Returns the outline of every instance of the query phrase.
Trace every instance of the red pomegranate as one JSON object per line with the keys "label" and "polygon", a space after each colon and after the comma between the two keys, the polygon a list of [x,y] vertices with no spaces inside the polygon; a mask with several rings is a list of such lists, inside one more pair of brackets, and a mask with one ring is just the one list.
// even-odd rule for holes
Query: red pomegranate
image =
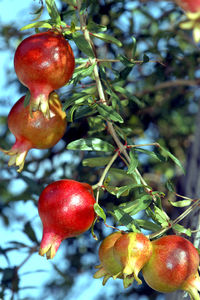
{"label": "red pomegranate", "polygon": [[138,277],[138,275],[140,271],[148,261],[150,258],[152,254],[152,245],[149,239],[143,234],[141,233],[131,232],[121,236],[115,243],[113,247],[113,251],[115,259],[115,260],[123,266],[123,274],[124,278],[129,277],[127,276],[132,277],[132,281],[135,279],[140,285],[142,282]]}
{"label": "red pomegranate", "polygon": [[194,13],[199,12],[200,12],[200,0],[175,0],[178,5],[186,11]]}
{"label": "red pomegranate", "polygon": [[113,251],[113,247],[115,243],[122,235],[123,234],[119,231],[111,234],[104,239],[101,244],[99,248],[99,257],[101,264],[95,267],[99,269],[96,273],[95,273],[93,277],[97,279],[103,277],[103,285],[105,285],[107,281],[110,277],[116,278],[117,277],[121,277],[123,266],[118,262],[115,259]]}
{"label": "red pomegranate", "polygon": [[88,184],[66,179],[67,180],[62,180],[56,181],[48,185],[43,191],[40,196],[38,204],[38,209],[41,220],[43,224],[43,235],[40,247],[39,254],[43,256],[46,254],[47,259],[52,259],[55,255],[62,241],[63,240],[70,237],[75,237],[87,231],[91,226],[95,218],[94,206],[95,200],[91,186]]}
{"label": "red pomegranate", "polygon": [[144,278],[148,285],[154,289],[160,292],[171,292],[177,290],[184,290],[190,293],[192,299],[200,299],[197,290],[200,290],[200,279],[198,273],[199,260],[199,256],[198,252],[191,242],[181,236],[171,235],[162,237],[152,242],[153,249],[153,253],[151,257],[147,263],[142,270]]}
{"label": "red pomegranate", "polygon": [[55,30],[50,30],[48,31],[30,36],[21,42],[15,52],[14,63],[15,70],[18,77],[22,84],[29,88],[31,94],[30,105],[30,111],[41,110],[45,116],[49,117],[48,97],[52,91],[60,88],[66,84],[72,76],[75,65],[75,61],[72,49],[61,33]]}
{"label": "red pomegranate", "polygon": [[12,108],[8,116],[8,126],[10,130],[14,135],[16,139],[15,143],[10,150],[5,150],[0,148],[5,154],[10,155],[10,159],[8,163],[9,166],[14,165],[19,166],[18,172],[21,172],[24,166],[25,159],[28,152],[31,148],[46,149],[54,146],[63,136],[65,132],[67,124],[66,117],[66,113],[62,110],[62,106],[58,96],[55,92],[51,93],[49,98],[50,112],[50,119],[46,119],[40,111],[33,112],[32,118],[29,113],[29,106],[24,107],[24,100],[25,96],[21,97],[15,104]]}

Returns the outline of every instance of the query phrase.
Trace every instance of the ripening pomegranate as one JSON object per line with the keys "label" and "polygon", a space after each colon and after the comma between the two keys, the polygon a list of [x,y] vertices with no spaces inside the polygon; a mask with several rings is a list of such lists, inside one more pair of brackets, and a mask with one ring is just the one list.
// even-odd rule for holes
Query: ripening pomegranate
{"label": "ripening pomegranate", "polygon": [[65,132],[67,124],[66,117],[66,113],[62,110],[62,106],[58,96],[55,92],[50,94],[49,102],[50,108],[50,118],[48,119],[43,116],[42,112],[38,111],[34,112],[31,118],[29,111],[29,106],[24,107],[24,102],[25,96],[21,97],[15,104],[12,108],[8,116],[8,127],[15,137],[16,141],[10,150],[5,150],[0,148],[5,154],[10,155],[10,159],[8,163],[9,166],[15,165],[19,167],[17,172],[21,172],[24,166],[26,156],[28,152],[31,148],[46,149],[54,146],[63,136]]}
{"label": "ripening pomegranate", "polygon": [[107,281],[110,277],[116,278],[117,277],[121,277],[123,266],[118,262],[115,259],[113,251],[113,247],[115,243],[122,235],[123,234],[119,231],[111,234],[104,239],[101,244],[99,248],[99,257],[101,264],[95,267],[99,269],[96,273],[95,273],[93,277],[97,279],[103,277],[103,285],[105,285]]}
{"label": "ripening pomegranate", "polygon": [[61,33],[55,30],[49,30],[49,31],[29,36],[21,42],[16,50],[14,58],[14,66],[17,75],[22,84],[29,88],[31,94],[30,105],[30,112],[37,110],[40,110],[47,117],[49,117],[49,112],[48,99],[49,95],[52,91],[60,88],[66,84],[72,76],[75,65],[75,61],[72,49]]}
{"label": "ripening pomegranate", "polygon": [[200,12],[200,0],[175,0],[178,5],[186,11],[194,13],[199,12]]}
{"label": "ripening pomegranate", "polygon": [[148,285],[155,290],[165,293],[166,292],[171,292],[177,290],[184,290],[190,293],[191,299],[200,299],[199,295],[197,291],[198,289],[200,292],[200,279],[198,273],[199,260],[199,256],[198,252],[191,242],[181,236],[171,235],[162,237],[152,242],[153,249],[153,253],[151,257],[147,263],[142,270],[144,278]]}
{"label": "ripening pomegranate", "polygon": [[98,266],[99,270],[94,274],[94,278],[104,277],[103,282],[103,286],[110,277],[123,279],[123,283],[125,288],[129,286],[135,279],[140,285],[142,282],[138,277],[138,273],[149,259],[152,253],[152,246],[150,241],[144,234],[140,233],[135,233],[115,232],[104,239],[100,246],[99,251],[99,257],[101,264]]}
{"label": "ripening pomegranate", "polygon": [[148,261],[150,258],[152,254],[152,245],[149,239],[143,234],[141,233],[131,232],[121,236],[115,243],[113,247],[113,251],[114,255],[116,261],[123,266],[123,276],[125,277],[130,276],[138,282],[139,285],[143,282],[138,278],[138,275],[140,271]]}
{"label": "ripening pomegranate", "polygon": [[91,226],[95,218],[94,206],[95,200],[91,186],[85,183],[81,183],[73,180],[67,179],[56,181],[48,185],[41,193],[38,204],[38,210],[43,226],[43,235],[40,247],[39,254],[43,256],[46,254],[47,259],[52,259],[55,255],[62,241],[63,240],[70,237],[75,237],[87,231]]}

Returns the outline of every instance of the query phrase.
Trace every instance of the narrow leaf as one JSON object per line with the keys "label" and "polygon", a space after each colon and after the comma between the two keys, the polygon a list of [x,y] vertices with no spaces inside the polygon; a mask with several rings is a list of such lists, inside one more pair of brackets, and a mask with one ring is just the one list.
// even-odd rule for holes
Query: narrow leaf
{"label": "narrow leaf", "polygon": [[118,47],[122,47],[122,44],[119,40],[114,37],[104,33],[92,33],[92,37],[93,36],[100,39],[106,41],[104,42],[116,44]]}
{"label": "narrow leaf", "polygon": [[175,164],[179,166],[183,172],[184,173],[185,173],[184,169],[180,161],[171,153],[166,149],[164,147],[160,146],[159,148],[162,150],[165,155],[169,157],[173,160]]}
{"label": "narrow leaf", "polygon": [[83,166],[95,167],[99,167],[104,166],[108,164],[112,157],[113,156],[108,156],[110,157],[99,157],[91,158],[87,158],[82,161]]}
{"label": "narrow leaf", "polygon": [[130,164],[128,168],[128,169],[127,173],[129,174],[133,174],[138,165],[138,161],[137,158],[136,158],[133,150],[131,150],[130,153],[130,160],[131,158]]}
{"label": "narrow leaf", "polygon": [[175,207],[185,207],[190,205],[192,201],[193,200],[184,200],[180,201],[169,201],[170,204]]}
{"label": "narrow leaf", "polygon": [[191,230],[189,227],[188,229],[183,226],[179,224],[176,224],[171,227],[176,231],[180,233],[186,234],[187,236],[191,236],[192,234]]}
{"label": "narrow leaf", "polygon": [[108,120],[106,119],[111,120],[115,122],[123,123],[124,122],[121,116],[114,110],[113,109],[111,106],[108,106],[103,104],[99,104],[97,107],[97,109],[101,116],[102,115],[106,120]]}
{"label": "narrow leaf", "polygon": [[72,150],[77,150],[94,151],[100,151],[107,152],[111,151],[113,152],[115,148],[110,144],[109,143],[98,138],[93,138],[83,139],[84,138],[71,142],[72,143],[68,144],[67,149]]}
{"label": "narrow leaf", "polygon": [[33,28],[50,28],[51,30],[52,26],[50,20],[46,20],[42,21],[38,21],[24,26],[20,29],[21,31]]}
{"label": "narrow leaf", "polygon": [[106,216],[104,210],[100,207],[98,203],[95,203],[94,205],[94,209],[97,215],[103,219],[104,221],[105,223],[106,221]]}
{"label": "narrow leaf", "polygon": [[89,43],[87,42],[82,34],[78,32],[76,32],[72,34],[73,39],[79,49],[85,54],[90,57],[93,57],[94,59],[94,54],[92,49]]}
{"label": "narrow leaf", "polygon": [[47,8],[49,15],[53,21],[54,22],[59,25],[60,25],[61,21],[61,19],[56,5],[54,0],[45,0]]}

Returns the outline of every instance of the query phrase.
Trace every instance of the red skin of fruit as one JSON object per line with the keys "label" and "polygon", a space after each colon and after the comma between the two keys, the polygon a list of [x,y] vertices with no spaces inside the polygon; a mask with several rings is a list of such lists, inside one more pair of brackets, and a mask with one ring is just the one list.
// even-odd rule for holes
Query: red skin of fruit
{"label": "red skin of fruit", "polygon": [[195,13],[200,11],[200,0],[176,0],[176,3],[182,8],[186,11],[188,11],[194,13]]}
{"label": "red skin of fruit", "polygon": [[45,116],[49,116],[48,105],[48,96],[52,91],[60,88],[66,84],[72,76],[75,65],[75,61],[72,49],[68,42],[65,39],[62,34],[54,30],[49,30],[49,31],[29,36],[21,42],[16,50],[14,58],[14,66],[17,75],[22,84],[29,88],[31,94],[30,107],[31,111],[41,110]]}
{"label": "red skin of fruit", "polygon": [[15,137],[16,141],[10,150],[4,150],[0,148],[0,150],[7,154],[11,156],[9,162],[9,166],[14,165],[19,166],[18,172],[21,172],[23,168],[25,159],[28,152],[31,148],[44,149],[50,148],[54,146],[63,136],[65,132],[67,124],[66,113],[62,110],[62,106],[58,96],[55,92],[51,93],[49,102],[50,104],[50,118],[48,119],[43,116],[42,112],[38,111],[34,112],[31,118],[29,111],[29,105],[24,108],[24,102],[25,96],[21,97],[15,104],[12,108],[8,116],[8,127]]}
{"label": "red skin of fruit", "polygon": [[[162,237],[152,242],[153,248],[153,253],[149,261],[144,267],[142,271],[145,280],[149,286],[156,290],[160,292],[171,292],[176,290],[181,289],[191,292],[191,294],[196,292],[198,296],[197,291],[191,291],[192,281],[196,281],[198,287],[194,288],[194,290],[199,289],[199,280],[197,272],[199,264],[199,255],[196,249],[193,244],[183,237],[174,235]],[[196,276],[195,280],[189,279]],[[197,297],[193,299],[199,299],[197,295]]]}
{"label": "red skin of fruit", "polygon": [[138,283],[139,284],[143,283],[142,282],[138,277],[139,272],[148,261],[150,258],[152,254],[152,245],[150,241],[144,234],[140,233],[131,232],[121,236],[115,243],[113,247],[114,256],[117,262],[123,265],[123,273],[125,277],[131,275]]}
{"label": "red skin of fruit", "polygon": [[43,256],[46,254],[47,258],[50,259],[54,257],[62,240],[71,237],[75,237],[83,233],[89,229],[94,221],[95,217],[94,207],[95,200],[91,186],[85,183],[81,183],[73,180],[66,179],[62,180],[56,181],[48,185],[43,191],[40,196],[38,204],[38,209],[39,215],[43,224],[43,234],[39,254]]}

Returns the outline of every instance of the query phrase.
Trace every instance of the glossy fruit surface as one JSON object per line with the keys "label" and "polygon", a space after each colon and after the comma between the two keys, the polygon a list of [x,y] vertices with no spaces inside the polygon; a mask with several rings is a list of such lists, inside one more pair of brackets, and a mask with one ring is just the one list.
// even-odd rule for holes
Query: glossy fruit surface
{"label": "glossy fruit surface", "polygon": [[200,11],[200,0],[176,0],[176,3],[182,8],[186,11],[188,11],[194,13],[195,13]]}
{"label": "glossy fruit surface", "polygon": [[29,88],[31,94],[30,107],[30,111],[41,110],[45,116],[49,117],[48,97],[51,92],[64,86],[70,79],[74,71],[75,63],[73,52],[69,44],[65,39],[62,34],[54,30],[49,30],[49,31],[29,36],[21,42],[15,52],[14,63],[15,70],[18,77],[22,84]]}
{"label": "glossy fruit surface", "polygon": [[12,108],[8,116],[8,127],[15,137],[16,141],[10,150],[4,150],[0,148],[0,150],[10,156],[8,166],[15,165],[19,167],[18,172],[21,172],[24,166],[25,159],[28,152],[31,148],[46,149],[54,146],[63,136],[65,132],[67,124],[66,117],[66,113],[62,110],[62,106],[58,96],[54,91],[50,96],[49,102],[50,106],[50,119],[46,119],[40,111],[33,112],[32,118],[29,113],[29,105],[24,108],[24,102],[25,96],[21,97],[15,104]]}
{"label": "glossy fruit surface", "polygon": [[123,269],[123,267],[120,263],[116,261],[113,251],[113,247],[115,243],[122,235],[123,234],[119,231],[111,234],[104,239],[101,244],[99,248],[99,257],[101,264],[95,267],[99,269],[93,276],[95,278],[99,278],[104,277],[103,281],[103,285],[105,285],[107,281],[110,277],[120,276]]}
{"label": "glossy fruit surface", "polygon": [[43,191],[40,196],[38,204],[38,210],[43,226],[43,235],[40,247],[39,254],[43,256],[46,254],[47,258],[50,259],[54,257],[62,240],[66,239],[66,238],[78,236],[88,230],[91,226],[95,218],[94,205],[95,201],[92,189],[88,184],[66,179],[67,180],[62,180],[56,181],[48,185]]}
{"label": "glossy fruit surface", "polygon": [[199,299],[197,289],[199,289],[200,285],[199,277],[197,272],[199,264],[199,255],[196,249],[193,244],[183,237],[174,235],[165,236],[156,240],[152,242],[153,249],[153,253],[151,257],[147,263],[142,270],[144,278],[148,285],[154,289],[160,292],[171,292],[180,289],[188,291],[191,295],[192,299]]}
{"label": "glossy fruit surface", "polygon": [[116,242],[113,247],[114,256],[117,261],[122,265],[123,265],[123,273],[124,277],[131,276],[132,276],[133,281],[135,279],[140,285],[142,282],[138,277],[138,275],[140,271],[148,261],[150,258],[152,254],[152,245],[149,239],[143,234],[141,233],[131,232],[121,236]]}

